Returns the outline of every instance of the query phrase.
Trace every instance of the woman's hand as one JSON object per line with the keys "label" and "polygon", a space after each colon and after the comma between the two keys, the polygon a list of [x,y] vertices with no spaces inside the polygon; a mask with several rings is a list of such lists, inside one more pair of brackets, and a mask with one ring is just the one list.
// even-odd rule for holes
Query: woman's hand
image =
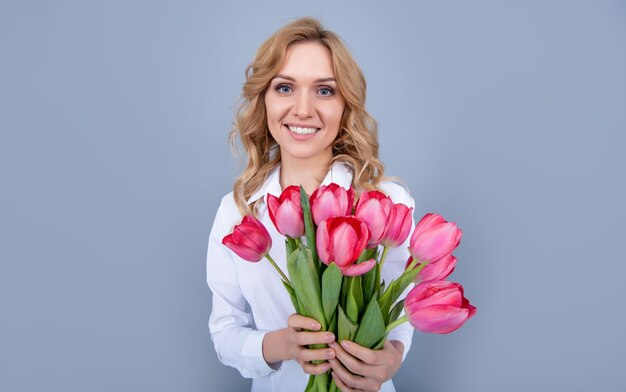
{"label": "woman's hand", "polygon": [[334,333],[325,331],[317,332],[308,332],[311,331],[318,331],[322,326],[314,319],[293,313],[288,319],[288,327],[283,329],[267,333],[264,338],[262,345],[263,355],[266,361],[270,365],[284,360],[295,359],[299,362],[305,372],[309,374],[320,374],[330,370],[330,363],[324,362],[316,365],[310,362],[317,360],[327,360],[335,357],[335,350],[329,348],[317,349],[310,349],[306,346],[313,344],[328,344],[335,341]]}
{"label": "woman's hand", "polygon": [[356,391],[379,391],[383,383],[392,378],[401,366],[404,346],[400,341],[391,341],[386,340],[382,349],[378,350],[374,350],[361,346],[356,343],[344,340],[341,344],[335,343],[329,345],[336,351],[336,359],[330,361],[333,371],[332,375],[338,388],[343,392]]}

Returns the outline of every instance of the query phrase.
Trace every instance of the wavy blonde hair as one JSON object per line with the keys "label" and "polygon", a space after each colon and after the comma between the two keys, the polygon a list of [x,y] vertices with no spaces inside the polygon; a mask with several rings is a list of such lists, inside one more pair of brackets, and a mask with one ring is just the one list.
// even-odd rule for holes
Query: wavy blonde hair
{"label": "wavy blonde hair", "polygon": [[360,68],[355,61],[341,38],[333,32],[324,29],[319,20],[309,17],[304,17],[291,22],[274,33],[260,46],[253,61],[245,70],[246,79],[233,127],[229,135],[230,144],[235,154],[239,156],[236,141],[238,136],[248,157],[247,164],[241,175],[236,180],[233,187],[234,199],[242,215],[258,213],[258,202],[248,205],[247,201],[261,186],[269,174],[281,161],[279,146],[271,135],[267,123],[264,95],[271,81],[281,69],[289,46],[301,42],[318,42],[330,50],[338,91],[345,98],[345,107],[340,124],[340,130],[332,145],[333,158],[328,168],[336,161],[341,161],[353,170],[352,186],[357,194],[363,191],[378,189],[377,185],[384,179],[392,177],[384,177],[384,165],[378,158],[379,147],[376,120],[365,110],[366,90],[366,81]]}

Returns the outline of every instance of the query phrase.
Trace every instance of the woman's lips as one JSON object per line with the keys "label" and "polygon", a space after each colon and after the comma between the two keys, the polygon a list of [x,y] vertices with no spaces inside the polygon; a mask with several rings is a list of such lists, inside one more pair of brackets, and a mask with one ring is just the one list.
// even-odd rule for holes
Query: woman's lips
{"label": "woman's lips", "polygon": [[294,132],[290,130],[288,126],[285,124],[284,126],[286,130],[291,136],[293,138],[296,140],[301,141],[310,139],[314,137],[321,129],[309,134],[299,134]]}

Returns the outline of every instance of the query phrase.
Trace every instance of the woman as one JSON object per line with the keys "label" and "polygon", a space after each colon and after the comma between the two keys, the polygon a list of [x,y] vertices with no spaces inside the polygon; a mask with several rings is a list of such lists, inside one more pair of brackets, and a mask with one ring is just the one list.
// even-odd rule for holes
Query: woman
{"label": "woman", "polygon": [[[218,357],[224,364],[234,367],[245,377],[253,379],[252,391],[304,391],[309,374],[318,374],[330,370],[340,390],[395,391],[391,378],[397,372],[409,349],[413,331],[411,325],[405,324],[393,330],[381,350],[374,351],[351,342],[335,342],[332,333],[319,331],[319,324],[313,319],[297,315],[276,271],[267,262],[251,263],[241,259],[220,243],[245,214],[254,213],[271,233],[274,246],[270,253],[281,269],[286,270],[283,240],[270,221],[265,201],[267,193],[277,196],[289,185],[302,185],[309,195],[318,187],[334,182],[345,188],[353,186],[356,192],[378,189],[390,196],[394,202],[414,207],[414,201],[404,188],[387,180],[383,175],[383,165],[378,159],[377,123],[365,110],[366,83],[362,73],[339,36],[325,29],[314,18],[301,18],[278,30],[260,47],[253,62],[247,69],[243,97],[230,138],[232,145],[239,136],[248,156],[247,166],[235,183],[232,192],[222,198],[209,239],[207,259],[207,282],[213,293],[213,305],[209,326]],[[387,282],[401,274],[406,258],[407,243],[389,253],[381,275]],[[325,349],[307,349],[308,344],[329,344]],[[325,360],[320,364],[311,364],[315,360]]]}

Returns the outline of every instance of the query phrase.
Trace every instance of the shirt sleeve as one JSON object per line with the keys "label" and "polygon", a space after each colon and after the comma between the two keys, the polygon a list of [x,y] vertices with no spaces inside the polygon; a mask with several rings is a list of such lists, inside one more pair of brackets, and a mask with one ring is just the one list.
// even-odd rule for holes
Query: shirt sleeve
{"label": "shirt sleeve", "polygon": [[[381,276],[384,280],[387,287],[392,280],[398,278],[404,270],[409,255],[408,248],[410,241],[410,234],[403,244],[396,248],[389,249],[388,253],[381,272]],[[386,340],[397,340],[403,343],[404,347],[402,361],[404,361],[411,346],[414,329],[407,321],[391,330]],[[415,203],[413,198],[404,191],[402,197],[393,197],[394,203],[402,203],[412,208],[415,208]],[[412,282],[399,297],[394,304],[405,298],[414,285]],[[415,226],[415,220],[412,213],[412,230]],[[405,313],[403,309],[399,317],[402,317]]]}
{"label": "shirt sleeve", "polygon": [[277,370],[268,365],[263,356],[262,349],[263,338],[268,331],[262,331],[255,329],[254,321],[247,302],[241,291],[234,259],[231,251],[222,244],[223,237],[229,233],[230,227],[226,226],[224,199],[217,212],[209,237],[207,253],[207,283],[213,294],[212,309],[208,324],[210,333],[218,358],[223,364],[236,368],[244,378],[253,378],[266,375]]}

